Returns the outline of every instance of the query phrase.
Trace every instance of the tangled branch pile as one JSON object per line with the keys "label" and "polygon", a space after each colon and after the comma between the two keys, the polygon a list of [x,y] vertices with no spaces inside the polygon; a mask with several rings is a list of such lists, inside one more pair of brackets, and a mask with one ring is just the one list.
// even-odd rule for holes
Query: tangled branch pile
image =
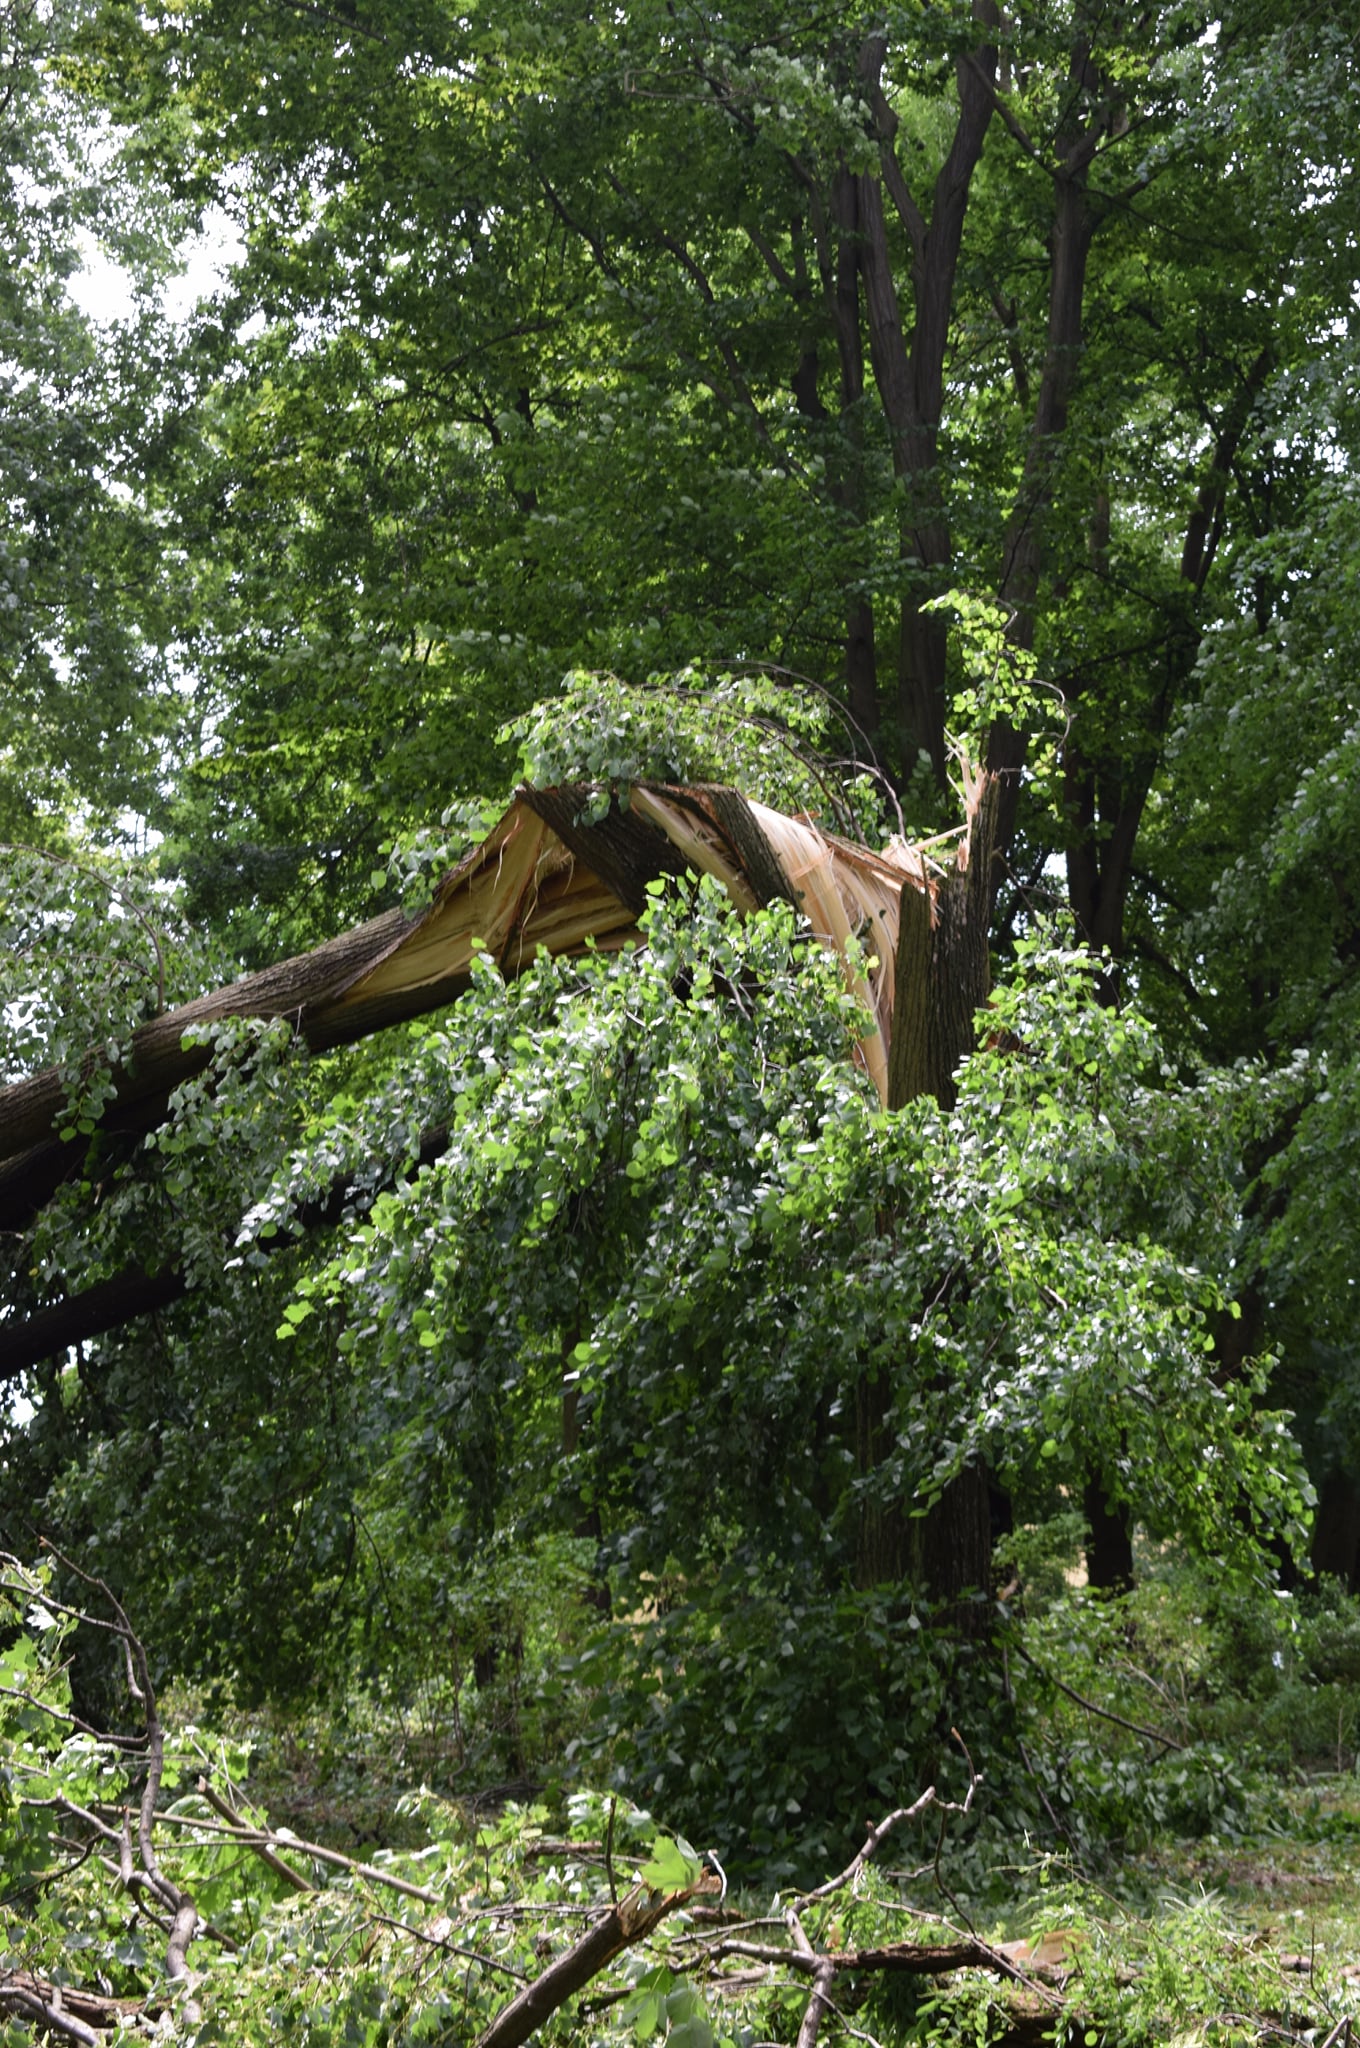
{"label": "tangled branch pile", "polygon": [[[759,1905],[730,1902],[722,1870],[628,1805],[585,1793],[570,1801],[567,1833],[549,1834],[543,1811],[510,1807],[488,1824],[420,1790],[404,1806],[428,1838],[420,1850],[357,1859],[269,1824],[235,1782],[240,1761],[192,1727],[169,1732],[158,1710],[147,1649],[107,1586],[87,1578],[82,1610],[55,1596],[53,1567],[1,1560],[0,1745],[10,1796],[0,1815],[4,1957],[0,1996],[7,2034],[89,2043],[153,2037],[191,2042],[426,2042],[514,2048],[533,2037],[611,2042],[660,2036],[680,2048],[747,2048],[772,2030],[806,2048],[827,2037],[931,2039],[969,2021],[1013,2047],[1120,2022],[1133,2036],[1182,1997],[1263,2015],[1276,2038],[1340,2038],[1356,2001],[1345,1978],[1329,1985],[1305,1959],[1221,1949],[1221,1984],[1205,1977],[1202,1939],[1179,1992],[1158,1956],[1138,1957],[1131,1933],[1098,1923],[1071,1889],[1050,1886],[1041,1927],[1027,1940],[988,1939],[951,1896],[941,1866],[948,1821],[968,1816],[978,1779],[956,1803],[929,1789],[870,1828],[860,1852],[827,1883]],[[116,1644],[137,1732],[96,1734],[70,1707],[70,1633],[81,1622]],[[935,1830],[919,1869],[883,1871],[883,1843],[928,1820]],[[923,1883],[934,1903],[911,1903]]]}

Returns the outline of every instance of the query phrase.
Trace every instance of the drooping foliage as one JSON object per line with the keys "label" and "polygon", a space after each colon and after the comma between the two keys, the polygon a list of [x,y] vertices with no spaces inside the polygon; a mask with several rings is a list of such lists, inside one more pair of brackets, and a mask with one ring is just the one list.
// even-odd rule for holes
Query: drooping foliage
{"label": "drooping foliage", "polygon": [[[761,1847],[795,1826],[821,1845],[863,1785],[895,1797],[932,1749],[951,1687],[1000,1684],[955,1602],[926,1644],[935,1520],[969,1472],[1037,1518],[1064,1502],[1263,1572],[1299,1530],[1308,1495],[1276,1409],[1293,1405],[1330,1522],[1320,1562],[1360,1571],[1355,1358],[1354,1050],[1355,48],[1334,10],[1240,4],[796,7],[352,4],[337,9],[90,5],[16,11],[1,197],[18,255],[6,279],[3,773],[13,838],[72,840],[80,866],[13,870],[4,1072],[69,1063],[66,1164],[45,1214],[5,1213],[13,1314],[171,1258],[193,1279],[185,1296],[27,1377],[6,1426],[0,1524],[16,1550],[50,1529],[126,1591],[174,1666],[261,1696],[426,1684],[466,1653],[491,1696],[557,1587],[577,1691],[559,1726],[668,1799],[735,1829],[778,1748],[787,1782],[762,1800]],[[964,740],[1008,778],[991,935],[999,985],[955,1106],[878,1110],[845,1057],[861,1022],[834,971],[782,914],[736,927],[704,889],[655,902],[648,955],[543,968],[415,1031],[308,1062],[281,1029],[222,1031],[211,1067],[148,1127],[94,1127],[130,1024],[147,1010],[427,889],[515,775],[597,777],[726,777],[847,831],[948,830]],[[213,204],[239,228],[244,253],[179,332],[151,308],[94,336],[61,293],[75,222],[150,267],[166,230]],[[152,879],[86,886],[126,811],[162,835]],[[731,1712],[730,1776],[694,1776],[694,1725]],[[858,1750],[824,1752],[870,1641]],[[22,948],[56,960],[55,1009],[33,1003]],[[784,1655],[795,1613],[824,1647],[816,1672]]]}
{"label": "drooping foliage", "polygon": [[[460,1589],[493,1558],[574,1539],[578,1566],[629,1624],[605,1630],[582,1668],[605,1690],[580,1729],[587,1751],[615,1744],[666,1809],[740,1829],[794,1611],[815,1614],[821,1661],[798,1664],[797,1721],[780,1748],[805,1845],[830,1852],[863,1772],[883,1799],[906,1792],[954,1679],[915,1638],[931,1607],[928,1511],[966,1467],[983,1459],[1028,1518],[1048,1514],[1093,1470],[1128,1514],[1251,1577],[1263,1538],[1298,1527],[1308,1493],[1282,1422],[1261,1406],[1262,1370],[1222,1380],[1210,1357],[1239,1222],[1233,1162],[1268,1108],[1242,1081],[1167,1091],[1149,1028],[1094,1001],[1090,962],[1036,940],[987,1014],[996,1042],[964,1067],[957,1106],[885,1113],[847,1054],[866,1022],[829,957],[782,910],[740,920],[713,883],[653,900],[646,953],[542,964],[507,988],[487,961],[476,990],[439,1025],[413,1026],[397,1060],[308,1075],[231,1047],[157,1140],[156,1183],[204,1215],[203,1288],[147,1342],[137,1327],[51,1390],[9,1472],[89,1559],[159,1619],[181,1667],[273,1695],[368,1678],[409,1690],[435,1681],[459,1628]],[[743,1640],[740,1709],[751,1765],[696,1779],[685,1727]],[[852,1668],[884,1742],[899,1693],[917,1704],[884,1750],[824,1763],[831,1702]],[[337,1183],[353,1188],[354,1216],[317,1252],[307,1206]],[[872,1686],[853,1644],[875,1602],[893,1649]],[[244,1218],[224,1271],[210,1259],[212,1215]],[[521,1654],[513,1623],[497,1622],[493,1573],[483,1625],[505,1659]],[[448,1131],[440,1157],[412,1172],[424,1118]],[[148,1195],[133,1179],[122,1205],[134,1231]],[[620,1719],[617,1686],[649,1709]]]}

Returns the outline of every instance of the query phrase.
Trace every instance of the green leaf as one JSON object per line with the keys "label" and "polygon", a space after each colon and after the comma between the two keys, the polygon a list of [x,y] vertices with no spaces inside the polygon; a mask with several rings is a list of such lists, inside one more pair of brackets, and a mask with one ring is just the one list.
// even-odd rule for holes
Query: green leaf
{"label": "green leaf", "polygon": [[696,1882],[702,1871],[702,1862],[687,1845],[678,1839],[658,1834],[652,1841],[650,1859],[642,1865],[638,1876],[653,1890],[671,1893],[685,1890]]}

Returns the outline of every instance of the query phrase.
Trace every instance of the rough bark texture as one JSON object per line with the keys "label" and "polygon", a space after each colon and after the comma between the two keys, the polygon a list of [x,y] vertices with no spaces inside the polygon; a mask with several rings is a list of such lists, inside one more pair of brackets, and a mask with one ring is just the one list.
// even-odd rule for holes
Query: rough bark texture
{"label": "rough bark texture", "polygon": [[1135,1582],[1131,1524],[1127,1511],[1112,1501],[1099,1478],[1091,1478],[1084,1489],[1083,1506],[1088,1528],[1086,1555],[1088,1584],[1094,1589],[1114,1593],[1126,1592]]}
{"label": "rough bark texture", "polygon": [[[133,1035],[129,1055],[117,1080],[119,1106],[166,1092],[206,1068],[210,1056],[204,1047],[185,1047],[184,1034],[193,1028],[233,1017],[292,1018],[302,1030],[325,1015],[329,998],[378,959],[409,929],[408,919],[398,910],[332,939],[321,947],[198,998],[143,1025]],[[68,1081],[54,1068],[12,1085],[0,1094],[0,1158],[8,1160],[48,1139],[68,1100]],[[318,1031],[319,1044],[344,1044],[364,1031],[337,1031],[333,1020],[331,1035]]]}
{"label": "rough bark texture", "polygon": [[[880,149],[880,171],[847,181],[853,190],[841,201],[841,235],[853,234],[858,257],[873,374],[889,430],[895,474],[906,484],[899,546],[903,561],[925,570],[942,570],[953,553],[939,473],[939,425],[943,412],[945,363],[958,262],[971,183],[992,117],[997,51],[989,42],[956,61],[959,113],[948,153],[934,184],[928,221],[912,195],[895,148],[897,120],[880,85],[888,38],[877,30],[863,43],[858,72],[874,108]],[[898,704],[904,766],[909,769],[918,750],[928,754],[939,787],[947,785],[945,661],[948,635],[944,622],[909,599],[903,605],[900,628]],[[884,203],[886,190],[911,243],[912,319],[905,322],[895,280]],[[973,20],[982,31],[995,28],[999,17],[992,0],[974,0]]]}
{"label": "rough bark texture", "polygon": [[956,1099],[955,1071],[973,1045],[974,1019],[990,990],[989,927],[994,888],[993,866],[1002,793],[999,778],[984,772],[975,779],[969,798],[969,828],[954,869],[937,884],[932,903],[913,888],[904,887],[900,911],[893,1038],[889,1062],[889,1107],[898,1107],[922,1095],[931,1095],[948,1109]]}

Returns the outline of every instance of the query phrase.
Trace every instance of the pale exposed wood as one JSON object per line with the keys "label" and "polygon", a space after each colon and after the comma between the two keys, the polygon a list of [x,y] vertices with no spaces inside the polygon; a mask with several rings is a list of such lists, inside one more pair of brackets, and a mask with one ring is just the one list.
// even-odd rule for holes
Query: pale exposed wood
{"label": "pale exposed wood", "polygon": [[[313,950],[195,999],[138,1028],[117,1083],[117,1110],[166,1092],[207,1065],[206,1051],[183,1043],[190,1028],[232,1017],[290,1018],[312,1047],[329,1050],[454,999],[467,987],[475,941],[485,945],[505,973],[518,973],[543,945],[555,953],[575,953],[590,940],[626,943],[645,904],[648,881],[696,868],[715,874],[745,909],[785,894],[802,907],[820,938],[841,949],[857,934],[879,961],[864,988],[878,1018],[882,1045],[868,1059],[882,1090],[881,1053],[890,1033],[899,897],[904,872],[919,891],[928,887],[920,858],[897,863],[745,800],[732,790],[637,787],[629,810],[614,809],[595,823],[579,822],[589,790],[522,791],[491,834],[444,879],[429,910],[414,921],[394,910]],[[48,1142],[67,1098],[64,1076],[52,1068],[0,1091],[0,1162]]]}
{"label": "pale exposed wood", "polygon": [[[639,942],[648,884],[660,876],[708,873],[747,911],[781,896],[800,907],[817,939],[845,956],[856,939],[865,959],[847,975],[879,1025],[856,1050],[886,1103],[894,1003],[902,1000],[897,960],[899,919],[904,901],[931,928],[933,888],[922,851],[897,844],[883,855],[824,834],[808,820],[788,818],[723,787],[637,785],[625,808],[614,802],[597,818],[598,794],[583,784],[547,790],[522,789],[491,833],[446,875],[423,916],[392,911],[318,947],[166,1013],[136,1031],[94,1144],[112,1161],[163,1120],[172,1090],[208,1066],[208,1050],[184,1040],[194,1026],[234,1017],[287,1018],[312,1050],[329,1050],[453,1002],[469,988],[474,952],[483,946],[505,976],[518,975],[545,949],[555,956],[580,954],[588,945],[611,952]],[[66,1178],[86,1171],[90,1141],[55,1136],[68,1096],[64,1075],[51,1069],[0,1091],[0,1227],[21,1231]],[[124,1275],[40,1308],[31,1319],[0,1317],[0,1363],[18,1371],[32,1359],[178,1298],[185,1286],[172,1263],[150,1275]]]}

